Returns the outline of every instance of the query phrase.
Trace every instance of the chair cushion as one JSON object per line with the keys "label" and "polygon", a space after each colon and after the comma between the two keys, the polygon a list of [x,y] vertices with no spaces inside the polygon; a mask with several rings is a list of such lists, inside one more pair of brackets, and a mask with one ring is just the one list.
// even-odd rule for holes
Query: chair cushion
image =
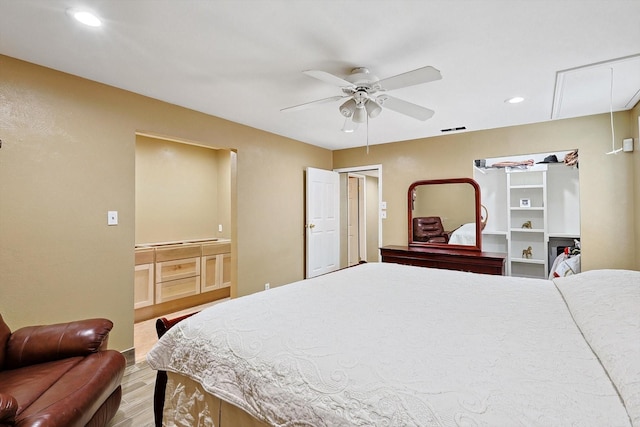
{"label": "chair cushion", "polygon": [[0,371],[0,391],[8,394],[14,397],[17,401],[19,405],[17,413],[19,415],[24,409],[28,407],[39,398],[69,371],[82,361],[83,357],[76,357],[52,362],[29,366],[17,369]]}
{"label": "chair cushion", "polygon": [[[16,426],[46,425],[72,427],[83,427],[87,425],[94,415],[120,386],[126,363],[124,356],[120,352],[113,350],[108,350],[95,353],[83,358],[49,388],[34,402],[16,416]],[[119,397],[112,405],[119,405]]]}

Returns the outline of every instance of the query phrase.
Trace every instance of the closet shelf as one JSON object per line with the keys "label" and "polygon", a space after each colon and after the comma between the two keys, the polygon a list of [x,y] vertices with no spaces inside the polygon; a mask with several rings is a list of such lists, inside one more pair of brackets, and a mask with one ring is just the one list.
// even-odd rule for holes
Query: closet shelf
{"label": "closet shelf", "polygon": [[514,185],[510,186],[510,189],[514,190],[515,189],[542,189],[545,187],[541,184],[527,184],[525,185]]}
{"label": "closet shelf", "polygon": [[515,211],[543,211],[544,209],[544,207],[526,207],[528,208],[522,207],[510,207],[510,210]]}
{"label": "closet shelf", "polygon": [[512,257],[511,260],[512,263],[534,264],[544,265],[545,264],[545,260],[537,259],[532,259],[522,258]]}
{"label": "closet shelf", "polygon": [[512,232],[531,233],[544,233],[545,230],[543,229],[535,229],[517,228],[513,228],[509,230]]}

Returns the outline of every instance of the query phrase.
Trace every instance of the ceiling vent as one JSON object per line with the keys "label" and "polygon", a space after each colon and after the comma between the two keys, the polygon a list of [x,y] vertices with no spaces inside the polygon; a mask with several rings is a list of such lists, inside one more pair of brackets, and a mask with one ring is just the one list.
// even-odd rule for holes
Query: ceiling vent
{"label": "ceiling vent", "polygon": [[444,133],[456,131],[466,130],[466,128],[465,126],[461,126],[459,127],[450,128],[446,129],[443,129],[440,131]]}

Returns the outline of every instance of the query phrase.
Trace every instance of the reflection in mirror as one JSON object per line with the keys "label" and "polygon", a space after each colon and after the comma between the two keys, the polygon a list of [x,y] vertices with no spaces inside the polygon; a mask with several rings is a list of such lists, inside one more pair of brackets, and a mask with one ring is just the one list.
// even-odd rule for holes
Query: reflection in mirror
{"label": "reflection in mirror", "polygon": [[479,216],[479,188],[473,180],[466,178],[459,179],[419,181],[412,184],[409,188],[408,199],[409,203],[408,210],[409,246],[434,246],[438,247],[474,250],[480,250],[479,226],[476,220]]}
{"label": "reflection in mirror", "polygon": [[483,250],[507,253],[506,274],[515,276],[549,278],[558,275],[574,274],[580,271],[580,234],[579,161],[578,150],[561,150],[548,152],[474,160],[474,178],[481,187],[482,205],[486,206],[490,218],[483,232]]}

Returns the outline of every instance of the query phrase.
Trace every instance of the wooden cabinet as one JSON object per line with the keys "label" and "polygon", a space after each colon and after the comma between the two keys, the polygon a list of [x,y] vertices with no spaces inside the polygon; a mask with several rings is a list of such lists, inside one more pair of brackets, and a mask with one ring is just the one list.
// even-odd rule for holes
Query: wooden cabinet
{"label": "wooden cabinet", "polygon": [[503,275],[504,273],[506,254],[498,253],[466,251],[464,250],[453,250],[425,247],[393,246],[386,246],[381,248],[382,261],[415,266],[454,270],[496,275]]}
{"label": "wooden cabinet", "polygon": [[201,245],[182,245],[176,246],[169,246],[156,249],[155,280],[155,293],[156,303],[160,303],[197,294],[200,289]]}
{"label": "wooden cabinet", "polygon": [[149,306],[154,304],[154,267],[155,251],[152,249],[144,249],[142,250],[136,250],[135,255],[134,295],[134,307],[135,309]]}
{"label": "wooden cabinet", "polygon": [[216,240],[204,239],[199,241],[158,243],[140,245],[135,251],[134,309],[136,321],[146,320],[164,314],[203,304],[223,298],[229,297],[231,282],[231,243],[227,240]]}
{"label": "wooden cabinet", "polygon": [[231,282],[230,278],[231,256],[231,248],[229,243],[224,243],[220,244],[211,244],[203,245],[202,252],[202,261],[201,292],[205,292],[226,287],[230,287]]}

